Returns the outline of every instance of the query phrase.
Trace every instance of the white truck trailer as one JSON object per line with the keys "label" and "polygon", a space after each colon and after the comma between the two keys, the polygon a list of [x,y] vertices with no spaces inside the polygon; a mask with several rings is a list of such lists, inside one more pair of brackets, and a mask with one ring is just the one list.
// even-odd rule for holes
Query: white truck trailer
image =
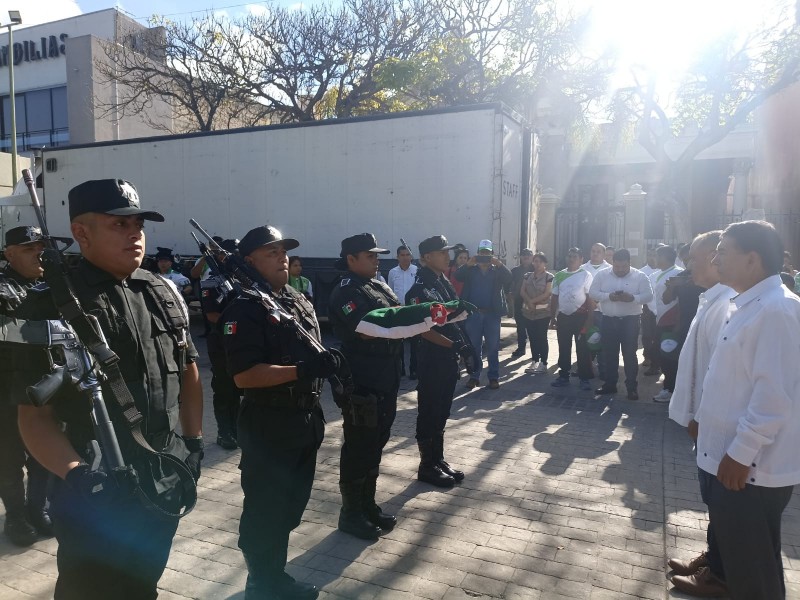
{"label": "white truck trailer", "polygon": [[[165,223],[146,223],[147,251],[154,254],[157,246],[169,247],[181,255],[197,255],[188,219],[194,218],[212,234],[238,239],[255,226],[269,223],[302,243],[296,252],[304,258],[305,270],[328,269],[339,252],[341,238],[366,231],[375,233],[380,244],[394,251],[403,237],[415,252],[420,240],[442,233],[452,242],[461,242],[474,252],[480,239],[492,239],[499,255],[512,265],[521,247],[535,247],[537,198],[536,144],[534,134],[521,118],[497,103],[449,109],[391,114],[380,116],[137,139],[44,149],[38,179],[49,229],[53,235],[70,236],[67,191],[87,179],[126,178],[137,186],[143,205],[165,215]],[[3,229],[33,222],[26,189],[20,184],[13,197],[1,200]]]}

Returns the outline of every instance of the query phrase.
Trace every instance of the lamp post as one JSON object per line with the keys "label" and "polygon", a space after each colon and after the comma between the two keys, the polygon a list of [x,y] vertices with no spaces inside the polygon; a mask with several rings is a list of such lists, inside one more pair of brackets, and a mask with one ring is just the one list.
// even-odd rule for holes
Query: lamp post
{"label": "lamp post", "polygon": [[21,11],[9,10],[8,12],[10,20],[8,26],[8,52],[10,108],[11,137],[12,179],[11,177],[12,189],[15,185],[17,180],[17,142],[15,100],[14,77],[14,50],[12,32],[12,26],[22,24]]}

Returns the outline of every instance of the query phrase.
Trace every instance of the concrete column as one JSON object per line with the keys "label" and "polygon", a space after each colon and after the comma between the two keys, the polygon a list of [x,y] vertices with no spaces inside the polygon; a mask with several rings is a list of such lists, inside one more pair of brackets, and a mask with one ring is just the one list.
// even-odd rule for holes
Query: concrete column
{"label": "concrete column", "polygon": [[733,176],[734,180],[733,193],[733,214],[742,214],[745,210],[749,208],[748,203],[748,184],[749,174],[752,164],[749,160],[738,160],[734,162]]}
{"label": "concrete column", "polygon": [[645,228],[645,202],[647,194],[639,183],[632,185],[629,191],[623,194],[623,199],[625,206],[625,246],[631,254],[631,265],[636,268],[641,268],[646,262],[646,253],[644,232]]}
{"label": "concrete column", "polygon": [[552,263],[555,251],[556,210],[560,199],[552,188],[547,188],[540,194],[537,223],[537,244],[535,250],[544,252],[548,258],[551,267],[555,267]]}

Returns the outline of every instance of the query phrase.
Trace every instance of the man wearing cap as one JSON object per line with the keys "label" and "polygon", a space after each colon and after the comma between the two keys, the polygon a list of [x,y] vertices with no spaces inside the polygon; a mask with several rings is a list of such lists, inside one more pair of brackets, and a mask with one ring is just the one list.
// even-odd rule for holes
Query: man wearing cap
{"label": "man wearing cap", "polygon": [[[145,252],[144,220],[164,221],[159,213],[141,209],[135,186],[121,179],[90,180],[71,189],[68,196],[72,235],[78,243],[83,257],[70,275],[71,285],[84,311],[95,316],[111,350],[118,356],[116,375],[103,382],[103,392],[125,462],[136,470],[140,489],[156,494],[164,509],[174,513],[191,502],[185,481],[147,450],[129,431],[139,430],[150,448],[184,461],[195,479],[199,479],[202,454],[202,389],[196,364],[197,353],[188,334],[188,323],[175,292],[161,277],[140,268]],[[55,599],[102,597],[155,598],[177,526],[177,519],[159,515],[119,485],[119,480],[85,463],[86,448],[95,438],[85,397],[67,386],[46,406],[19,405],[20,432],[28,449],[55,477],[50,509],[58,545]],[[49,292],[27,300],[20,308],[21,317],[27,310],[41,318],[58,318]],[[137,409],[122,412],[113,388],[126,388]],[[175,433],[179,420],[182,437]]]}
{"label": "man wearing cap", "polygon": [[472,345],[478,354],[478,360],[474,370],[469,372],[468,388],[473,389],[478,386],[482,365],[481,349],[484,341],[488,363],[489,389],[499,389],[499,349],[501,318],[508,312],[503,288],[511,281],[511,273],[499,259],[493,255],[493,245],[491,240],[480,240],[477,255],[470,258],[468,262],[456,271],[455,278],[464,283],[462,299],[478,307],[478,311],[471,314],[466,321],[465,327]]}
{"label": "man wearing cap", "polygon": [[[236,385],[231,375],[228,371],[223,339],[223,324],[220,318],[221,314],[232,299],[226,291],[223,278],[212,270],[210,276],[201,283],[201,307],[206,318],[211,325],[206,342],[212,374],[211,384],[213,395],[214,414],[217,425],[217,444],[224,449],[233,450],[237,448],[237,422],[242,392]],[[238,253],[238,239],[225,239],[220,244],[222,249],[232,253]],[[222,261],[222,253],[218,259]]]}
{"label": "man wearing cap", "polygon": [[[323,379],[335,374],[341,363],[336,353],[314,354],[290,328],[274,324],[260,295],[245,292],[233,300],[220,316],[229,371],[238,387],[244,390],[238,425],[238,441],[242,451],[240,466],[244,499],[239,531],[239,542],[248,570],[245,598],[249,600],[272,598],[315,599],[319,594],[315,586],[296,581],[285,572],[290,531],[299,525],[310,494],[315,472],[317,451],[324,436],[324,418],[319,402]],[[273,226],[261,226],[249,231],[240,241],[239,250],[245,261],[268,286],[268,293],[313,337],[320,339],[319,327],[312,306],[303,295],[288,285],[289,269],[287,252],[299,246],[298,240],[286,238]]]}
{"label": "man wearing cap", "polygon": [[[441,487],[450,487],[464,479],[464,473],[451,467],[443,457],[444,431],[452,404],[453,395],[460,372],[458,360],[461,356],[474,371],[474,349],[464,338],[462,330],[453,323],[434,327],[428,332],[421,334],[418,361],[419,384],[417,388],[418,412],[416,427],[416,437],[420,453],[419,480]],[[450,247],[443,235],[428,238],[419,244],[419,253],[426,263],[419,270],[414,284],[407,293],[405,298],[406,304],[418,304],[426,302],[437,302],[444,303],[458,299],[455,290],[443,273],[448,268]]]}
{"label": "man wearing cap", "polygon": [[157,247],[158,252],[155,257],[158,269],[158,274],[164,278],[173,282],[184,298],[192,295],[192,288],[191,281],[183,274],[173,269],[175,258],[171,249],[162,247]]}
{"label": "man wearing cap", "polygon": [[512,353],[512,357],[517,358],[521,357],[525,355],[527,336],[526,325],[525,320],[522,314],[522,307],[524,302],[521,296],[521,288],[526,274],[533,271],[533,250],[526,248],[520,252],[519,258],[520,264],[510,270],[512,276],[508,294],[508,298],[511,303],[516,326],[517,338],[517,349]]}
{"label": "man wearing cap", "polygon": [[[6,510],[4,533],[13,544],[20,546],[29,546],[36,541],[38,533],[49,537],[53,535],[51,519],[46,509],[46,491],[48,472],[27,452],[20,436],[17,424],[17,403],[12,386],[23,387],[37,383],[38,377],[34,367],[47,368],[46,357],[42,349],[24,344],[0,343],[0,495]],[[40,228],[23,226],[7,230],[5,238],[5,257],[8,263],[0,275],[0,281],[14,290],[21,300],[26,289],[39,282],[43,271],[40,262],[40,256],[44,246]],[[23,466],[27,468],[27,503],[23,477]]]}
{"label": "man wearing cap", "polygon": [[340,256],[336,263],[337,268],[346,272],[330,296],[329,317],[335,334],[342,342],[342,350],[350,367],[355,388],[351,395],[334,397],[343,414],[344,442],[341,449],[340,468],[340,487],[342,503],[338,525],[340,530],[363,539],[377,539],[382,530],[392,530],[396,521],[395,517],[382,512],[374,501],[382,451],[389,439],[396,411],[401,368],[402,339],[386,339],[370,337],[356,332],[356,327],[366,314],[376,309],[402,305],[391,288],[375,279],[379,264],[378,254],[388,254],[389,250],[377,247],[375,235],[363,233],[342,240]]}

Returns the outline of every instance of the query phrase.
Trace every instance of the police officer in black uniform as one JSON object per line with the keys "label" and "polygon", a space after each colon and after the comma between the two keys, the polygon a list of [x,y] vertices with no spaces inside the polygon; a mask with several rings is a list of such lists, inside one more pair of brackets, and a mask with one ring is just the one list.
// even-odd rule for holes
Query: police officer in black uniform
{"label": "police officer in black uniform", "polygon": [[[213,273],[201,283],[201,300],[203,312],[211,327],[206,339],[208,352],[212,373],[211,385],[213,393],[214,414],[218,429],[216,444],[227,450],[237,449],[237,420],[242,392],[236,385],[232,376],[228,373],[223,340],[222,324],[220,316],[231,299],[226,292],[220,274]],[[231,253],[237,253],[239,240],[235,239],[226,239],[219,244],[222,248]]]}
{"label": "police officer in black uniform", "polygon": [[[341,363],[337,353],[314,354],[293,329],[273,322],[259,295],[244,293],[231,302],[220,318],[228,367],[238,387],[244,390],[238,425],[238,441],[242,451],[240,467],[244,499],[239,541],[248,569],[245,599],[250,600],[271,598],[315,599],[319,593],[315,586],[296,581],[285,572],[290,531],[299,525],[310,494],[315,472],[316,456],[324,434],[324,417],[319,403],[322,380],[336,373]],[[288,286],[288,251],[300,246],[297,240],[286,238],[275,227],[263,226],[249,231],[241,240],[238,251],[268,284],[275,299],[301,326],[319,340],[320,334],[313,308],[303,295]]]}
{"label": "police officer in black uniform", "polygon": [[[197,354],[188,333],[188,323],[175,291],[159,276],[139,268],[145,253],[144,220],[163,221],[161,214],[141,209],[134,185],[119,179],[85,181],[68,192],[72,235],[80,246],[82,258],[70,275],[74,291],[85,312],[95,315],[112,351],[119,357],[120,385],[127,387],[141,417],[140,430],[151,447],[183,461],[197,480],[202,456],[202,389],[196,364]],[[86,463],[86,445],[95,438],[87,398],[69,386],[45,406],[19,405],[19,429],[27,448],[56,478],[50,509],[58,545],[55,599],[117,598],[144,599],[157,597],[157,583],[165,568],[178,520],[158,514],[126,490],[125,483]],[[135,468],[141,489],[147,490],[163,510],[176,514],[186,503],[186,484],[162,458],[156,458],[124,431],[130,425],[106,380],[102,387],[109,413],[116,430],[124,460]],[[58,319],[50,292],[40,295],[30,294],[16,313],[20,318]],[[183,437],[175,433],[179,420]]]}
{"label": "police officer in black uniform", "polygon": [[[422,334],[418,354],[418,371],[419,381],[417,389],[418,413],[416,428],[416,437],[421,458],[418,473],[419,480],[441,487],[450,487],[464,479],[464,473],[451,467],[444,458],[444,429],[451,410],[453,394],[460,374],[459,357],[463,358],[469,371],[474,364],[475,351],[467,341],[461,329],[455,323],[437,326]],[[416,281],[406,294],[406,304],[418,304],[426,302],[448,302],[458,299],[455,289],[443,274],[449,264],[449,246],[445,237],[440,235],[428,238],[419,244],[419,253],[425,265],[418,270]]]}
{"label": "police officer in black uniform", "polygon": [[[11,387],[35,384],[37,374],[24,376],[36,370],[37,362],[45,359],[41,351],[24,344],[0,343],[0,494],[6,510],[4,532],[11,542],[20,546],[29,546],[36,541],[38,533],[48,537],[53,535],[52,524],[46,508],[46,491],[48,472],[31,456],[27,453],[20,437],[17,422],[17,408]],[[39,258],[44,248],[41,231],[38,227],[21,226],[8,230],[5,237],[5,257],[8,262],[0,277],[12,285],[16,283],[22,291],[36,284],[43,273]],[[23,466],[27,467],[27,503],[23,477]],[[47,369],[48,363],[38,363],[39,369]]]}
{"label": "police officer in black uniform", "polygon": [[389,439],[396,412],[403,346],[403,340],[371,338],[354,331],[363,316],[375,309],[396,306],[402,304],[387,285],[375,279],[379,266],[378,255],[390,253],[388,249],[378,248],[374,234],[364,233],[342,240],[340,256],[336,263],[338,269],[347,271],[330,296],[329,317],[334,333],[342,342],[342,350],[352,373],[355,388],[352,395],[333,395],[343,414],[344,443],[341,449],[340,468],[340,487],[342,503],[338,525],[339,529],[362,539],[377,539],[383,530],[391,530],[396,522],[396,517],[382,512],[374,501],[382,451]]}

